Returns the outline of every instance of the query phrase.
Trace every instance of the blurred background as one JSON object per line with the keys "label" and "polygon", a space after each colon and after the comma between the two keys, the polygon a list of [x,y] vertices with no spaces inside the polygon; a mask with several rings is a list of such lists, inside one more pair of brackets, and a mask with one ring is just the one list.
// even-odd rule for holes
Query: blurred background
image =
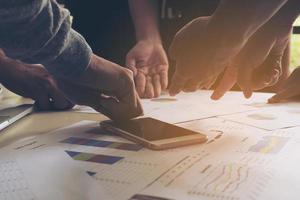
{"label": "blurred background", "polygon": [[298,66],[300,66],[300,16],[296,22],[295,21],[294,28],[294,33],[292,37],[292,42],[291,49],[292,47],[291,56],[291,68],[293,68],[293,69]]}
{"label": "blurred background", "polygon": [[[134,32],[132,22],[131,22],[127,0],[97,1],[92,1],[88,2],[77,0],[57,0],[71,11],[72,16],[74,17],[73,28],[82,34],[87,40],[93,49],[95,53],[121,65],[124,65],[124,59],[128,51],[135,43]],[[164,1],[167,5],[167,7],[173,8],[172,12],[175,17],[171,18],[164,18],[160,17],[161,32],[165,47],[168,47],[174,35],[181,27],[183,25],[192,19],[199,16],[211,15],[219,3],[219,0],[191,0],[187,1],[177,0],[157,0],[162,5]],[[291,62],[290,67],[293,69],[300,65],[300,16],[295,23],[294,33],[292,37],[291,48]],[[180,16],[180,19],[176,16]]]}

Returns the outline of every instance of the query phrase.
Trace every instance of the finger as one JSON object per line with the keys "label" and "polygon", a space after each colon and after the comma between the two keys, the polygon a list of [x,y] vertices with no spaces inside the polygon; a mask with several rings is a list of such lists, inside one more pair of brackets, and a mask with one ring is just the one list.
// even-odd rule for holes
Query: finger
{"label": "finger", "polygon": [[299,95],[299,91],[298,90],[296,85],[296,87],[294,86],[289,86],[291,87],[287,87],[282,89],[275,95],[268,100],[269,103],[277,103],[281,101],[289,99]]}
{"label": "finger", "polygon": [[[137,95],[137,93],[133,82],[129,81],[125,82],[122,83],[123,87],[120,87],[118,91],[101,91],[93,89],[94,90],[98,93],[102,94],[101,95],[100,97],[103,99],[107,100],[108,99],[114,101],[118,103],[121,103],[126,105],[134,110],[137,106],[137,99],[135,95]],[[86,88],[89,90],[90,90],[90,88]]]}
{"label": "finger", "polygon": [[137,74],[136,64],[136,60],[130,56],[126,57],[126,63],[125,63],[128,68],[133,72],[134,76],[138,75]]}
{"label": "finger", "polygon": [[204,86],[204,88],[208,90],[213,86],[216,81],[218,77],[216,76],[214,77],[213,77],[209,80],[207,82]]}
{"label": "finger", "polygon": [[75,105],[69,101],[65,96],[58,88],[55,83],[51,83],[53,84],[51,86],[47,88],[48,93],[51,98],[52,99],[51,104],[52,109],[57,110],[64,110],[72,108]]}
{"label": "finger", "polygon": [[187,78],[178,73],[178,71],[176,70],[172,78],[171,84],[169,90],[169,94],[172,96],[174,96],[180,92],[184,87],[187,80]]}
{"label": "finger", "polygon": [[48,95],[46,94],[38,94],[36,98],[35,104],[38,110],[42,111],[46,111],[51,110],[51,103]]}
{"label": "finger", "polygon": [[185,87],[183,89],[184,92],[194,92],[198,90],[199,85],[199,81],[194,79],[190,79],[190,80],[186,82]]}
{"label": "finger", "polygon": [[138,72],[136,77],[135,78],[136,88],[137,92],[141,98],[142,97],[143,97],[145,92],[146,82],[146,76],[142,73]]}
{"label": "finger", "polygon": [[128,105],[130,108],[131,106],[133,110],[134,109],[138,106],[137,105],[136,90],[132,75],[133,74],[128,71],[125,71],[125,73],[121,73],[121,77],[119,78],[122,80],[117,83],[120,84],[116,91],[111,91],[114,93],[112,94],[107,94],[110,95],[116,95],[117,99],[121,102]]}
{"label": "finger", "polygon": [[116,121],[128,120],[129,119],[137,117],[143,114],[143,110],[139,99],[137,93],[135,96],[137,104],[135,105],[138,105],[134,108],[133,108],[127,104],[126,104],[122,102],[118,102],[111,98],[101,99],[100,100],[97,105],[94,106],[96,110],[104,112],[104,114],[110,118]]}
{"label": "finger", "polygon": [[154,87],[152,83],[152,78],[151,76],[147,76],[146,79],[145,93],[144,96],[146,98],[153,98],[154,96]]}
{"label": "finger", "polygon": [[[71,97],[73,101],[80,105],[84,105],[89,106],[93,108],[97,111],[105,115],[111,119],[115,120],[119,120],[128,119],[142,115],[143,111],[139,98],[133,87],[133,94],[134,98],[133,102],[137,102],[134,105],[126,103],[126,101],[119,101],[115,98],[109,97],[103,97],[102,93],[88,87],[68,82],[64,81],[63,82],[59,81],[60,86],[67,95]],[[128,95],[131,96],[131,94]],[[129,91],[124,91],[127,92]]]}
{"label": "finger", "polygon": [[268,56],[274,44],[275,44],[276,38],[272,37],[265,38],[264,29],[260,29],[255,35],[253,35],[250,39],[239,54],[234,58],[232,65],[239,68],[238,73],[237,82],[244,94],[245,98],[250,98],[252,94],[252,83],[253,71],[257,68],[262,65]]}
{"label": "finger", "polygon": [[154,97],[158,97],[161,93],[162,88],[161,83],[161,78],[159,74],[155,74],[157,75],[154,75],[152,79],[153,79],[152,81],[154,89]]}
{"label": "finger", "polygon": [[164,71],[160,72],[160,77],[161,81],[160,79],[161,84],[161,88],[162,90],[166,90],[168,86],[168,72],[167,71]]}
{"label": "finger", "polygon": [[228,67],[225,72],[219,84],[212,94],[211,99],[216,100],[220,99],[222,96],[234,86],[237,80],[237,68],[233,67]]}
{"label": "finger", "polygon": [[240,66],[238,72],[237,78],[237,82],[241,90],[242,90],[245,97],[246,98],[250,98],[252,95],[252,77],[253,69],[249,67]]}

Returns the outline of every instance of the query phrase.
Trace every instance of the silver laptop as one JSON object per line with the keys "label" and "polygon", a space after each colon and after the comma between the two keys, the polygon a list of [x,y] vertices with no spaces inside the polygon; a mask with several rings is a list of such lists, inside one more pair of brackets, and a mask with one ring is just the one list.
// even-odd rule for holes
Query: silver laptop
{"label": "silver laptop", "polygon": [[14,107],[10,107],[0,110],[0,130],[2,130],[13,123],[27,115],[33,112],[33,105],[31,104],[24,104]]}

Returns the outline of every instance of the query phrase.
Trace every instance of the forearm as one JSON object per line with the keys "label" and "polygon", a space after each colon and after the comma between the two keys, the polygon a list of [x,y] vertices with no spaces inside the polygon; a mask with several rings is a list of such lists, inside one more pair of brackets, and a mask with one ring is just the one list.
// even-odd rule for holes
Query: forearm
{"label": "forearm", "polygon": [[159,30],[158,25],[158,4],[157,0],[129,0],[129,3],[131,14],[135,29],[137,42],[138,41],[145,40],[151,40],[157,42],[161,42]]}
{"label": "forearm", "polygon": [[227,41],[233,44],[235,43],[245,43],[258,29],[272,18],[278,11],[289,0],[250,0],[252,1],[244,0],[222,0],[219,6],[216,11],[213,15],[208,26],[209,34],[219,34],[219,38],[223,43]]}
{"label": "forearm", "polygon": [[16,62],[16,61],[11,59],[7,57],[6,56],[0,48],[0,83],[3,84],[7,82],[10,78],[12,74],[16,73],[20,73],[20,71],[17,67],[16,65],[11,65],[12,62]]}
{"label": "forearm", "polygon": [[83,38],[77,33],[71,29],[71,24],[69,12],[67,10],[60,8],[56,2],[51,0],[33,0],[29,1],[25,0],[0,0],[0,45],[3,49],[8,57],[21,60],[28,63],[38,63],[42,64],[53,74],[59,76],[69,76],[79,74],[85,70],[90,61],[91,51]]}

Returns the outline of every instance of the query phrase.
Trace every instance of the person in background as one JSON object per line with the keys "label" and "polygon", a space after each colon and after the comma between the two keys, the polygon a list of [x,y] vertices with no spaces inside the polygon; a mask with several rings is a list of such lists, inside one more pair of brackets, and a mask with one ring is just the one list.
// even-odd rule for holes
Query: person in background
{"label": "person in background", "polygon": [[[202,37],[199,31],[203,32],[210,23],[210,19],[223,12],[219,18],[221,22],[214,22],[218,26],[218,30],[211,34],[207,34],[203,44],[198,44],[204,49],[210,49],[218,39],[218,35],[222,35],[227,42],[232,44],[224,44],[224,49],[238,43],[230,36],[243,29],[251,30],[260,24],[256,20],[261,20],[268,15],[261,13],[264,8],[269,9],[269,15],[273,17],[259,30],[254,34],[246,45],[247,38],[239,43],[241,52],[236,57],[224,73],[215,77],[209,81],[204,86],[198,83],[189,82],[183,87],[183,91],[187,92],[191,92],[201,88],[209,89],[214,85],[215,90],[211,98],[215,100],[219,99],[238,82],[239,86],[244,92],[246,98],[250,97],[253,90],[275,91],[289,75],[289,40],[292,27],[292,23],[297,15],[297,11],[293,8],[297,2],[292,0],[287,3],[284,1],[278,1],[273,5],[269,3],[253,2],[249,3],[249,13],[242,11],[247,7],[241,3],[236,3],[233,1],[191,1],[187,2],[177,1],[129,0],[129,4],[131,9],[131,13],[135,27],[137,41],[137,45],[127,54],[126,60],[126,64],[134,73],[139,95],[148,94],[146,97],[156,97],[160,91],[152,93],[161,85],[154,83],[150,69],[155,69],[154,61],[150,59],[153,54],[147,53],[146,48],[158,44],[164,43],[165,47],[170,45],[170,39],[183,24],[198,16],[207,15],[213,15],[210,17],[201,17],[184,26],[177,34],[171,47],[171,56],[175,59],[181,56],[187,58],[195,53],[195,58],[200,57],[194,47],[197,42],[197,37]],[[250,16],[254,15],[258,13],[257,19],[248,21],[248,27],[243,25],[238,22],[246,13]],[[235,17],[236,22],[235,27],[227,27],[222,24],[225,21],[230,21],[231,17]],[[170,87],[170,94],[173,95],[174,87],[181,82],[177,78]],[[231,53],[227,54],[221,50],[217,56],[223,56],[226,60]],[[160,58],[164,57],[162,51],[155,51],[154,55],[161,55]],[[284,7],[275,15],[278,7]],[[182,65],[184,69],[188,62],[184,61]],[[159,59],[156,57],[157,63],[164,63]],[[215,55],[213,51],[205,55]],[[144,43],[145,45],[139,45],[143,41],[149,41]],[[239,74],[237,68],[240,65],[245,67],[240,67]],[[211,76],[214,72],[210,72],[207,76]],[[196,65],[200,62],[192,61]],[[220,81],[215,82],[218,76]]]}
{"label": "person in background", "polygon": [[169,65],[167,56],[163,47],[159,29],[158,14],[158,5],[156,1],[140,0],[142,1],[129,0],[129,2],[132,18],[134,23],[136,39],[136,43],[133,48],[129,51],[126,57],[126,66],[133,71],[135,77],[135,81],[138,94],[142,97],[150,98],[159,96],[162,90],[167,89],[168,81],[168,69]]}
{"label": "person in background", "polygon": [[176,61],[176,71],[173,77],[170,88],[170,94],[175,95],[182,91],[192,92],[199,88],[210,88],[221,73],[226,70],[219,85],[211,97],[217,100],[237,82],[240,87],[243,91],[246,98],[250,97],[253,90],[263,88],[275,84],[282,74],[282,61],[288,45],[293,23],[299,14],[299,1],[295,0],[257,1],[245,1],[223,0],[210,18],[198,18],[189,23],[178,32],[171,46],[171,55]]}
{"label": "person in background", "polygon": [[[128,7],[124,1],[105,2],[105,10],[98,12],[101,7],[91,2],[87,4],[74,1],[65,4],[75,11],[75,23],[81,32],[88,30],[91,42],[100,40],[95,38],[107,38],[100,43],[96,41],[96,48],[101,49],[100,53],[106,54],[117,57],[114,61],[125,64],[134,72],[136,85],[139,96],[149,98],[157,97],[164,88],[168,82],[168,76],[165,75],[168,68],[168,62],[171,66],[170,74],[172,74],[173,62],[167,61],[165,52],[162,47],[168,48],[172,40],[173,36],[183,25],[199,16],[214,15],[211,17],[218,18],[220,25],[215,33],[208,36],[201,45],[204,49],[214,48],[214,44],[217,44],[218,39],[226,41],[230,50],[230,45],[240,45],[240,51],[247,38],[239,42],[235,41],[233,35],[239,34],[242,29],[252,28],[253,35],[258,27],[267,22],[268,18],[263,21],[263,17],[271,17],[288,1],[276,1],[274,5],[269,5],[273,3],[265,3],[261,4],[257,1],[249,2],[245,4],[232,1],[213,1],[191,1],[187,2],[179,1],[171,1],[165,0],[161,1],[151,0],[129,0],[129,5],[130,11],[133,21],[133,25],[127,20],[129,14]],[[291,27],[286,25],[285,28],[276,28],[276,17],[274,17],[274,23],[272,28],[271,22],[266,25],[249,44],[244,53],[239,56],[242,64],[247,61],[247,54],[256,49],[261,49],[261,45],[254,45],[264,35],[267,39],[258,58],[249,59],[258,61],[250,67],[244,67],[244,69],[251,69],[254,74],[259,74],[259,76],[253,75],[256,79],[251,91],[265,88],[268,91],[274,91],[288,75],[289,59],[289,51],[287,37]],[[211,98],[219,100],[237,81],[244,92],[246,97],[250,97],[249,87],[245,89],[242,82],[235,80],[237,75],[237,67],[228,68],[223,78],[219,76],[221,84],[214,84],[216,89]],[[176,52],[178,48],[186,52],[187,56],[182,55],[181,58],[187,58],[197,51],[192,48],[198,41],[195,35],[177,43],[176,37],[173,43],[171,52]],[[196,31],[197,23],[191,23],[186,26],[176,35],[188,35],[189,27],[196,33],[202,29]],[[190,82],[182,89],[187,92],[193,91],[199,88],[203,88],[203,85]],[[87,15],[92,15],[89,20],[95,19],[99,25],[91,27],[85,22],[88,20]],[[215,77],[205,85],[205,88],[210,88],[217,76],[213,72],[208,75]],[[284,30],[279,33],[281,38],[277,40],[278,35],[271,33],[277,29]],[[234,18],[229,25],[237,27],[232,28],[222,25],[223,20],[228,23]],[[132,38],[133,32],[129,30],[135,27],[136,44]],[[269,48],[273,49],[268,59],[264,60]],[[171,95],[179,81],[173,81],[174,88],[170,87]],[[258,12],[258,19],[248,18],[243,15],[255,16]],[[242,74],[249,74],[248,79],[252,74],[245,70],[245,72],[238,73],[240,78]],[[220,68],[217,74],[224,73],[225,66]],[[220,50],[221,54],[226,60],[228,56]],[[281,53],[274,58],[272,54],[277,53],[280,49]],[[199,19],[199,27],[205,28],[201,24],[203,20]],[[269,10],[270,14],[264,14],[263,9]],[[210,38],[217,38],[213,42],[209,44]],[[102,25],[104,21],[109,21],[113,23],[106,23],[104,27]],[[245,7],[249,8],[246,13],[242,11]],[[179,57],[172,56],[178,63]],[[243,22],[241,28],[237,28],[240,22]],[[84,14],[88,8],[90,14]],[[76,15],[77,12],[81,12],[81,15]],[[81,25],[86,25],[85,30]],[[276,39],[275,47],[272,46]],[[127,55],[125,49],[129,49]],[[215,55],[212,52],[209,56]],[[196,58],[201,57],[195,54]],[[199,62],[195,58],[195,63]],[[262,65],[261,61],[266,61]],[[208,71],[212,67],[207,67]],[[249,80],[246,85],[250,85]],[[104,34],[109,37],[103,37]],[[230,38],[234,40],[229,42]],[[188,44],[184,47],[184,43]],[[132,50],[129,46],[133,46]],[[239,20],[244,18],[244,21]]]}
{"label": "person in background", "polygon": [[[191,0],[187,2],[171,0],[172,1],[160,0],[138,0],[136,1],[132,0],[126,1],[122,0],[106,1],[105,3],[98,1],[87,2],[70,0],[64,0],[63,3],[70,10],[74,18],[73,28],[83,34],[95,52],[96,53],[105,57],[112,61],[130,68],[134,73],[136,89],[140,97],[145,98],[149,98],[158,97],[162,91],[167,87],[168,81],[168,71],[172,71],[172,66],[169,70],[169,65],[174,63],[168,61],[167,55],[164,49],[168,48],[176,32],[185,24],[197,16],[210,15],[217,6],[219,0]],[[93,21],[93,24],[88,22]]]}
{"label": "person in background", "polygon": [[162,90],[166,90],[168,83],[168,71],[171,75],[174,63],[170,62],[171,68],[169,71],[169,61],[164,49],[169,47],[176,32],[186,23],[197,16],[210,15],[218,5],[218,1],[215,0],[211,1],[201,0],[203,1],[190,1],[186,2],[180,1],[169,1],[165,0],[161,1],[155,0],[129,0],[129,4],[135,30],[136,39],[137,43],[128,53],[126,57],[126,66],[130,68],[134,73],[137,90],[139,95],[147,98],[158,97]]}
{"label": "person in background", "polygon": [[[25,63],[33,64],[38,63],[42,64],[55,79],[59,87],[69,100],[73,103],[89,106],[113,119],[118,120],[133,118],[142,114],[142,108],[139,101],[139,98],[135,90],[132,73],[128,70],[116,64],[102,58],[94,54],[82,36],[71,28],[71,19],[70,14],[67,10],[60,7],[56,1],[48,0],[35,0],[31,1],[17,0],[13,1],[7,0],[0,0],[0,47],[8,59],[20,60]],[[54,104],[55,96],[51,93],[47,100]],[[3,78],[6,74],[1,72]],[[24,67],[29,67],[25,64]]]}

